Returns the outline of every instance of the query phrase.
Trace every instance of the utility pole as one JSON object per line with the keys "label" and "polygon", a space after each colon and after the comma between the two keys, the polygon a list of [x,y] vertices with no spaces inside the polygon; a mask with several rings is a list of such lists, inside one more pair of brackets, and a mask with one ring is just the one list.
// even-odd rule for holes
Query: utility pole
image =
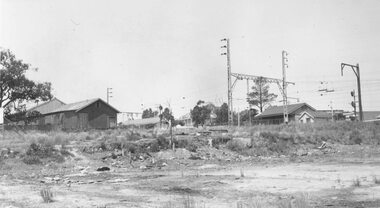
{"label": "utility pole", "polygon": [[[248,114],[249,116],[249,126],[253,125],[252,124],[251,117],[251,110],[252,106],[249,102]],[[247,100],[249,97],[249,92],[250,86],[249,85],[249,81],[247,78]]]}
{"label": "utility pole", "polygon": [[351,96],[352,96],[354,100],[351,102],[351,106],[354,108],[354,112],[355,120],[357,120],[356,105],[356,99],[355,90],[351,91]]}
{"label": "utility pole", "polygon": [[283,50],[282,53],[282,64],[283,80],[282,84],[283,98],[283,107],[284,123],[287,124],[288,124],[288,109],[287,94],[287,90],[286,73],[286,68],[288,68],[288,60],[287,56],[288,54],[287,52]]}
{"label": "utility pole", "polygon": [[227,38],[225,38],[220,41],[225,42],[226,42],[226,45],[221,46],[221,48],[226,48],[226,52],[221,53],[221,55],[226,55],[227,57],[227,68],[228,86],[228,125],[231,126],[233,125],[233,109],[232,102],[233,104],[232,97],[232,92],[231,73],[231,69],[230,50],[230,40]]}
{"label": "utility pole", "polygon": [[112,88],[107,88],[107,103],[109,103],[109,98],[112,98]]}
{"label": "utility pole", "polygon": [[341,63],[341,74],[343,77],[343,70],[345,66],[351,67],[351,68],[356,76],[357,78],[357,86],[358,92],[359,110],[359,115],[360,121],[363,121],[363,112],[362,105],[361,92],[360,75],[360,71],[359,64],[355,65],[357,66],[353,65],[344,63]]}
{"label": "utility pole", "polygon": [[334,120],[334,112],[333,108],[332,101],[330,101],[330,105],[329,106],[331,110],[331,118],[333,122]]}

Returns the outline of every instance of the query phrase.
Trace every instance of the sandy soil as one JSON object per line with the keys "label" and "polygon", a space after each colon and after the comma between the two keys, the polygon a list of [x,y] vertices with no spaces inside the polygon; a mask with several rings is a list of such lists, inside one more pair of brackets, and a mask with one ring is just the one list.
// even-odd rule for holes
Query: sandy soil
{"label": "sandy soil", "polygon": [[[278,201],[300,195],[307,198],[313,207],[380,207],[380,184],[375,183],[374,178],[380,179],[380,158],[376,156],[356,156],[348,157],[326,156],[316,161],[317,157],[304,161],[297,161],[290,162],[285,158],[258,160],[229,161],[201,160],[178,160],[174,159],[167,161],[169,165],[159,168],[146,168],[138,165],[132,166],[111,167],[110,171],[98,172],[95,168],[110,164],[103,162],[73,150],[75,157],[55,167],[47,166],[29,165],[27,171],[18,174],[3,168],[12,163],[17,165],[17,161],[7,160],[3,163],[0,181],[0,207],[153,207],[178,207],[185,201],[195,202],[196,207],[237,207],[238,203],[246,204],[259,203],[264,207],[277,207]],[[54,195],[54,202],[48,204],[44,203],[39,193],[41,189],[49,187]],[[360,186],[354,186],[354,180],[360,180]],[[17,170],[24,169],[25,165],[20,163]],[[177,154],[167,150],[166,155]]]}

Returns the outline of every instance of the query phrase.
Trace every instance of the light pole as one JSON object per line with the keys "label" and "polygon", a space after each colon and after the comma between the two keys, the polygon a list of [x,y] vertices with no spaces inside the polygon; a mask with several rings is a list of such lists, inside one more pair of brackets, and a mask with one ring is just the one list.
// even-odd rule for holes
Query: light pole
{"label": "light pole", "polygon": [[228,86],[228,124],[229,126],[233,126],[233,116],[232,95],[232,91],[231,72],[231,62],[230,55],[231,57],[230,50],[230,40],[227,38],[221,39],[222,42],[226,42],[226,45],[221,46],[221,48],[226,48],[226,52],[221,53],[221,55],[226,55],[227,59],[227,68]]}
{"label": "light pole", "polygon": [[341,74],[343,77],[343,70],[345,66],[351,67],[351,68],[356,76],[357,80],[358,95],[359,107],[359,115],[360,121],[363,121],[363,111],[362,106],[361,91],[360,74],[359,64],[357,63],[356,67],[355,65],[354,65],[343,63],[341,63]]}
{"label": "light pole", "polygon": [[109,99],[113,97],[112,94],[112,88],[107,88],[107,103],[109,103]]}

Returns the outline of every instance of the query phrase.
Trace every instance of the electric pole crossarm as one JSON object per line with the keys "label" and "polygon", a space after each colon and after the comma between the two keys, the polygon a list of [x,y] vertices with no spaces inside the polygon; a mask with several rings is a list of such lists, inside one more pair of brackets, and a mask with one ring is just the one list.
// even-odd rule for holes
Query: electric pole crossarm
{"label": "electric pole crossarm", "polygon": [[[269,77],[256,76],[243,74],[237,73],[231,73],[231,76],[237,77],[236,78],[241,80],[244,79],[251,80],[255,80],[261,78],[267,81],[268,82],[273,83],[282,82],[282,80],[281,79],[267,78]],[[287,82],[285,83],[295,85],[295,83],[293,82]]]}
{"label": "electric pole crossarm", "polygon": [[238,80],[240,79],[236,78],[233,83],[231,87],[231,91],[233,89],[236,84],[237,80]]}
{"label": "electric pole crossarm", "polygon": [[341,64],[341,74],[343,77],[343,71],[345,66],[351,67],[351,68],[357,77],[358,75],[355,69],[356,68],[358,67],[350,64],[342,63]]}

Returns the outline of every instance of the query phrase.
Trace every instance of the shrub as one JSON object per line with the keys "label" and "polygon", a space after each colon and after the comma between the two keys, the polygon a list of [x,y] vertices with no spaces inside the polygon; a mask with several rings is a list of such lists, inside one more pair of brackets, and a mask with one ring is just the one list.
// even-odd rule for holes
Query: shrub
{"label": "shrub", "polygon": [[34,156],[42,158],[45,158],[51,156],[53,153],[54,149],[52,145],[48,143],[40,144],[32,143],[29,147],[26,152],[26,155],[30,156]]}
{"label": "shrub", "polygon": [[217,136],[219,137],[212,138],[212,143],[214,147],[219,147],[221,145],[227,144],[231,139],[232,141],[232,137],[230,136]]}
{"label": "shrub", "polygon": [[164,149],[170,148],[169,147],[169,140],[167,139],[162,135],[161,135],[156,139],[157,141],[157,145],[158,143],[159,148]]}
{"label": "shrub", "polygon": [[238,140],[232,140],[227,143],[227,148],[231,150],[232,151],[240,152],[241,153],[246,147],[246,145],[240,141]]}
{"label": "shrub", "polygon": [[355,130],[350,133],[349,138],[349,144],[360,144],[362,143],[362,139],[359,131],[355,129]]}
{"label": "shrub", "polygon": [[27,155],[28,156],[23,157],[22,161],[26,164],[29,165],[33,165],[40,164],[42,163],[39,157],[35,156],[31,156]]}
{"label": "shrub", "polygon": [[106,151],[107,150],[107,146],[105,142],[103,141],[102,141],[99,146],[99,147],[102,151]]}

